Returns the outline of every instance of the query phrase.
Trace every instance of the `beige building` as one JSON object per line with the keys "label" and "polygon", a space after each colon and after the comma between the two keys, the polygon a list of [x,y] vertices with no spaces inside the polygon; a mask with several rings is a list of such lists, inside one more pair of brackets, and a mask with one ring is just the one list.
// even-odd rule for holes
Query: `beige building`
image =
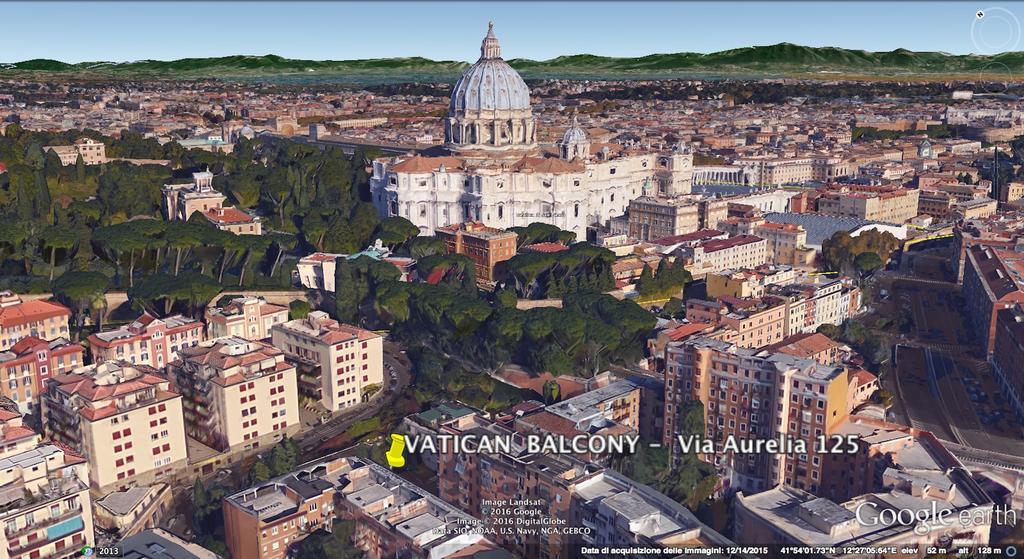
{"label": "beige building", "polygon": [[44,424],[50,437],[81,452],[88,460],[92,488],[100,494],[168,477],[187,462],[185,435],[181,395],[171,390],[169,382],[150,367],[119,362],[105,362],[77,368],[70,373],[52,377],[43,396],[43,410]]}
{"label": "beige building", "polygon": [[[1001,517],[993,514],[993,501],[964,465],[930,433],[899,425],[854,416],[838,430],[841,434],[859,437],[858,452],[827,454],[827,486],[810,492],[788,485],[781,485],[754,495],[738,494],[735,500],[734,524],[739,544],[855,547],[869,546],[890,549],[874,556],[892,558],[923,555],[927,546],[947,547],[952,540],[958,546],[989,545],[992,525]],[[920,549],[919,553],[912,555],[903,551],[907,547]],[[848,553],[836,557],[864,557],[862,553]],[[894,518],[913,518],[911,522],[898,521]]]}
{"label": "beige building", "polygon": [[647,196],[643,196],[630,201],[628,208],[627,235],[634,239],[647,241],[695,232],[699,229],[698,206],[688,199],[680,198],[670,200]]}
{"label": "beige building", "polygon": [[[703,405],[707,438],[718,442],[713,453],[702,453],[702,458],[715,466],[722,476],[726,490],[763,491],[782,483],[814,492],[823,484],[823,463],[821,453],[815,452],[818,436],[829,436],[836,432],[848,416],[848,373],[844,368],[823,365],[811,359],[801,359],[789,355],[739,347],[725,342],[705,338],[669,344],[666,355],[664,443],[672,449],[673,456],[678,458],[681,452],[677,437],[681,431],[686,401],[698,401]],[[807,445],[806,452],[799,452],[795,447],[779,453],[739,453],[722,446],[721,441],[776,438],[787,437],[804,441]]]}
{"label": "beige building", "polygon": [[206,212],[212,209],[221,208],[226,199],[224,195],[212,188],[213,174],[208,171],[193,173],[193,182],[184,184],[169,184],[162,187],[165,216],[169,220],[187,221],[194,212]]}
{"label": "beige building", "polygon": [[383,388],[384,379],[383,366],[383,338],[373,332],[338,322],[321,311],[313,311],[305,318],[277,324],[271,329],[273,345],[284,352],[289,359],[297,362],[302,373],[299,382],[304,392],[317,395],[326,409],[332,412],[352,406],[364,401],[364,394],[367,388],[375,386],[379,389]]}
{"label": "beige building", "polygon": [[202,213],[204,217],[220,230],[229,232],[238,235],[262,235],[262,229],[261,219],[248,213],[233,207],[220,207],[216,208],[212,208]]}
{"label": "beige building", "polygon": [[841,187],[829,190],[818,199],[818,212],[824,214],[851,217],[866,220],[902,224],[918,215],[920,190],[895,187],[873,187],[844,185]]}
{"label": "beige building", "polygon": [[717,239],[703,242],[696,246],[682,249],[682,254],[691,261],[687,267],[695,277],[702,277],[708,273],[732,269],[751,269],[768,263],[769,257],[767,241],[761,237],[750,235],[742,235],[725,239]]}
{"label": "beige building", "polygon": [[0,291],[0,351],[8,351],[20,340],[31,336],[44,340],[52,340],[60,337],[69,338],[68,321],[71,314],[70,309],[57,303],[38,299],[25,301],[19,296],[10,291]]}
{"label": "beige building", "polygon": [[185,429],[189,436],[219,451],[247,450],[271,445],[299,428],[299,405],[295,367],[286,362],[282,351],[268,344],[232,337],[228,337],[179,350],[179,359],[169,365],[168,374],[174,387],[183,397]]}
{"label": "beige building", "polygon": [[755,227],[753,234],[766,240],[768,252],[773,263],[792,266],[808,266],[813,264],[816,252],[806,246],[807,233],[803,226],[795,224],[785,224],[766,222]]}
{"label": "beige building", "polygon": [[397,557],[412,559],[469,559],[473,558],[512,559],[512,555],[479,533],[478,521],[378,464],[355,457],[340,457],[336,455],[303,465],[296,471],[243,490],[224,499],[225,542],[232,557],[250,559],[285,559],[296,542],[321,529],[331,530],[335,522],[347,522],[353,527],[352,546],[372,558]]}
{"label": "beige building", "polygon": [[29,450],[18,452],[5,452],[0,455],[0,521],[4,528],[0,533],[0,557],[7,559],[28,559],[81,557],[81,548],[94,543],[92,511],[88,482],[88,466],[84,458],[54,444],[40,443]]}
{"label": "beige building", "polygon": [[63,166],[75,165],[80,155],[85,165],[94,165],[106,163],[107,159],[105,153],[105,145],[101,142],[96,141],[90,138],[81,138],[72,145],[68,146],[45,146],[43,151],[52,151],[57,154]]}
{"label": "beige building", "polygon": [[[755,185],[762,186],[790,184],[801,184],[815,179],[816,175],[822,175],[822,164],[815,165],[815,159],[808,157],[794,157],[796,158],[772,159],[739,159],[733,163],[743,167],[749,183]],[[827,175],[828,169],[826,164],[824,171]],[[836,172],[835,166],[832,173]]]}
{"label": "beige building", "polygon": [[249,340],[262,340],[270,337],[271,327],[276,324],[285,322],[288,318],[288,307],[267,303],[263,297],[242,297],[231,301],[222,307],[207,307],[206,318],[209,340],[225,337],[237,337]]}
{"label": "beige building", "polygon": [[163,483],[157,483],[152,485],[137,485],[125,490],[110,493],[95,502],[95,524],[100,528],[116,536],[119,540],[158,526],[166,513],[173,508],[173,492],[171,486]]}

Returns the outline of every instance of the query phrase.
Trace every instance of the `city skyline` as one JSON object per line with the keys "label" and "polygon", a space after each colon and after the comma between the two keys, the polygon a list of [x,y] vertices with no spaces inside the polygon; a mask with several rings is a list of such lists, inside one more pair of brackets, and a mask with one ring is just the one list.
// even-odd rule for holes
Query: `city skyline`
{"label": "city skyline", "polygon": [[[507,48],[507,57],[542,60],[564,55],[581,54],[626,57],[660,53],[709,52],[787,42],[807,46],[889,51],[901,48],[916,51],[939,51],[954,54],[988,54],[1020,50],[1019,8],[967,2],[917,3],[848,2],[730,3],[649,2],[628,4],[602,3],[599,10],[581,10],[582,3],[507,2],[488,4],[469,2],[429,3],[396,2],[387,4],[312,2],[283,5],[274,3],[243,4],[230,2],[203,3],[202,15],[187,9],[190,3],[93,2],[88,11],[52,9],[63,3],[16,3],[5,4],[5,12],[14,21],[46,17],[51,38],[41,42],[31,26],[10,28],[2,63],[44,58],[73,63],[95,61],[173,60],[182,58],[272,54],[295,59],[334,60],[420,56],[436,60],[466,61],[479,31],[491,20]],[[297,13],[321,14],[314,18],[295,19]],[[382,9],[386,9],[386,19],[377,25]],[[372,23],[347,25],[352,20]]]}

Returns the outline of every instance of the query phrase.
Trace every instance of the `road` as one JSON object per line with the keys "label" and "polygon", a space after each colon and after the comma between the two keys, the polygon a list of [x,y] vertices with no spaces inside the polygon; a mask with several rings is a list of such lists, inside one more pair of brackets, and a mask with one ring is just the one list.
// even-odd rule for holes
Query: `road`
{"label": "road", "polygon": [[402,346],[385,340],[383,346],[384,373],[387,380],[387,386],[372,397],[369,401],[335,415],[325,423],[320,424],[300,433],[296,437],[300,448],[304,454],[312,453],[326,441],[343,433],[355,422],[374,416],[378,411],[391,405],[411,382],[412,376],[411,363],[405,354]]}

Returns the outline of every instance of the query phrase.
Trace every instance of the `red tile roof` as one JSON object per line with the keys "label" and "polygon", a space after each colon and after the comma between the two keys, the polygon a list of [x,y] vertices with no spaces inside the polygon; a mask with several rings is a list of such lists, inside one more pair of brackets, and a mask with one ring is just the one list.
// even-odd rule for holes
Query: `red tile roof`
{"label": "red tile roof", "polygon": [[26,324],[54,317],[63,316],[70,317],[71,313],[70,309],[57,303],[41,300],[31,300],[0,309],[0,327],[8,327]]}
{"label": "red tile roof", "polygon": [[212,222],[220,224],[249,223],[255,221],[254,217],[242,211],[232,207],[214,208],[204,212],[204,216]]}

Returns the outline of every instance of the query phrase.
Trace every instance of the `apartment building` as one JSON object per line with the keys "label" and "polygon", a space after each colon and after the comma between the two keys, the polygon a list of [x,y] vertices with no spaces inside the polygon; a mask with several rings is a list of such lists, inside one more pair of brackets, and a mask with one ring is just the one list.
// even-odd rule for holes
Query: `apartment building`
{"label": "apartment building", "polygon": [[978,337],[980,346],[988,355],[994,351],[997,315],[1000,310],[1012,308],[1016,304],[1024,303],[1024,254],[1014,251],[1002,250],[976,245],[967,249],[962,293],[966,303],[966,314],[970,328]]}
{"label": "apartment building", "polygon": [[1020,372],[1021,365],[1024,361],[1024,308],[1019,303],[1011,307],[999,309],[997,312],[993,345],[993,351],[988,358],[996,377],[1001,392],[1020,420],[1024,420],[1024,376]]}
{"label": "apartment building", "polygon": [[224,519],[226,542],[232,557],[244,557],[250,559],[285,559],[290,547],[321,528],[329,529],[336,523],[344,522],[353,524],[353,545],[371,557],[399,557],[433,559],[485,557],[496,559],[513,559],[511,555],[480,534],[464,533],[480,523],[454,507],[376,464],[356,457],[330,457],[303,465],[296,471],[226,497],[224,501]]}
{"label": "apartment building", "polygon": [[77,368],[68,373],[53,376],[49,381],[42,400],[44,424],[49,437],[80,452],[88,460],[91,487],[99,493],[105,493],[166,478],[187,462],[182,398],[155,369],[142,365],[134,366],[124,362],[105,362]]}
{"label": "apartment building", "polygon": [[212,188],[213,174],[208,171],[193,173],[193,182],[184,184],[169,184],[162,187],[164,210],[166,220],[174,220],[187,221],[196,212],[204,213],[212,209],[221,208],[226,200],[224,195]]}
{"label": "apartment building", "polygon": [[226,337],[179,350],[179,358],[168,366],[168,375],[174,388],[181,396],[184,409],[185,432],[191,437],[219,451],[243,451],[268,446],[299,429],[299,405],[295,367],[285,360],[285,355],[280,349],[268,344],[235,337]]}
{"label": "apartment building", "polygon": [[[528,538],[519,537],[515,534],[499,533],[493,536],[499,544],[520,556],[559,559],[575,557],[579,546],[610,545],[662,547],[727,545],[726,539],[698,521],[688,509],[659,493],[602,467],[568,455],[530,454],[522,444],[513,442],[509,451],[492,454],[457,453],[450,449],[438,453],[439,496],[477,518],[494,519],[496,523],[509,522],[515,516],[538,514],[588,528],[589,534],[550,533]],[[479,435],[502,437],[512,436],[512,431],[476,413],[451,419],[441,424],[440,431],[447,434],[472,433]],[[491,514],[488,501],[532,500],[542,504],[517,507],[531,512],[515,514],[512,510]]]}
{"label": "apartment building", "polygon": [[816,252],[806,246],[807,238],[807,232],[801,225],[766,222],[754,227],[754,235],[766,240],[769,257],[774,264],[805,267],[813,265]]}
{"label": "apartment building", "polygon": [[271,330],[273,345],[284,352],[288,360],[295,362],[299,370],[299,388],[303,393],[319,399],[326,409],[333,412],[364,402],[365,391],[371,387],[384,388],[383,358],[383,338],[373,332],[333,320],[323,311],[312,311],[307,317],[274,325]]}
{"label": "apartment building", "polygon": [[81,556],[81,548],[94,544],[94,535],[90,494],[88,466],[85,459],[60,446],[49,443],[37,443],[27,450],[0,453],[0,501],[4,502],[0,510],[0,523],[4,528],[0,533],[0,556],[11,559],[69,558]]}
{"label": "apartment building", "polygon": [[[618,380],[608,384],[530,413],[524,412],[511,421],[513,428],[520,433],[553,434],[569,438],[580,436],[601,437],[612,437],[638,432],[641,427],[641,386],[628,380]],[[585,452],[575,455],[580,459],[605,465],[610,454]]]}
{"label": "apartment building", "polygon": [[187,541],[161,528],[155,528],[146,530],[122,540],[118,544],[124,559],[222,559],[219,555],[193,542]]}
{"label": "apartment building", "polygon": [[765,348],[770,351],[784,353],[795,357],[814,360],[824,365],[836,365],[853,351],[848,347],[834,341],[823,334],[815,332],[816,333],[799,333],[788,336],[779,342]]}
{"label": "apartment building", "polygon": [[766,290],[773,295],[789,299],[787,311],[787,336],[799,333],[813,333],[823,324],[833,324],[838,325],[861,311],[861,291],[850,278],[824,279],[820,276],[816,278],[805,278],[795,283],[783,286],[771,286]]}
{"label": "apartment building", "polygon": [[84,348],[79,344],[74,344],[63,338],[46,341],[30,336],[20,340],[7,351],[0,352],[0,393],[17,403],[21,413],[32,413],[37,411],[39,400],[49,378],[53,375],[61,374],[81,365],[84,361]]}
{"label": "apartment building", "polygon": [[843,185],[825,191],[818,200],[818,212],[827,215],[843,216],[866,220],[898,224],[902,224],[918,215],[920,190],[895,187],[873,187],[858,185]]}
{"label": "apartment building", "polygon": [[487,226],[480,222],[463,222],[435,229],[435,236],[444,242],[448,254],[459,254],[468,257],[474,264],[475,274],[478,279],[489,282],[496,281],[495,270],[496,265],[515,256],[517,249],[517,233]]}
{"label": "apartment building", "polygon": [[80,138],[69,146],[59,145],[42,147],[45,152],[53,151],[59,158],[62,166],[67,166],[76,165],[79,157],[83,159],[84,164],[89,165],[96,165],[106,163],[107,159],[105,153],[105,145],[101,142],[88,138]]}
{"label": "apartment building", "polygon": [[283,306],[268,303],[263,297],[243,297],[237,299],[233,299],[222,307],[208,306],[205,313],[208,339],[213,340],[224,337],[235,337],[251,340],[262,340],[270,337],[272,326],[288,320],[288,308]]}
{"label": "apartment building", "polygon": [[681,253],[690,260],[687,267],[695,277],[703,277],[709,273],[722,271],[728,269],[755,268],[767,263],[769,258],[767,241],[760,237],[749,235],[741,235],[724,239],[720,239],[705,241],[691,248],[682,249]]}
{"label": "apartment building", "polygon": [[205,339],[203,322],[181,315],[175,315],[161,319],[145,311],[139,318],[120,328],[91,335],[88,339],[93,362],[101,362],[111,360],[119,360],[161,369],[176,358],[179,348],[196,345]]}
{"label": "apartment building", "polygon": [[41,436],[25,425],[23,414],[17,411],[17,406],[12,405],[8,402],[3,402],[4,407],[0,407],[0,457],[22,453],[36,447],[41,442]]}
{"label": "apartment building", "polygon": [[69,338],[68,320],[71,315],[70,309],[55,302],[40,300],[23,301],[21,297],[10,291],[0,291],[0,351],[7,351],[20,340],[31,336],[46,340],[50,340],[60,337]]}
{"label": "apartment building", "polygon": [[796,281],[796,271],[791,266],[783,265],[762,265],[752,269],[728,270],[708,274],[706,278],[706,293],[709,298],[714,299],[727,295],[738,298],[761,297],[765,292],[765,288],[770,285],[787,285]]}
{"label": "apartment building", "polygon": [[849,378],[846,369],[824,365],[809,359],[800,359],[789,355],[746,348],[717,340],[697,339],[669,345],[666,354],[665,432],[663,443],[671,448],[674,458],[682,452],[678,439],[687,402],[698,401],[703,405],[707,438],[714,441],[780,438],[800,439],[806,444],[805,453],[794,447],[777,454],[763,452],[743,453],[726,450],[719,443],[714,454],[701,455],[721,473],[726,490],[761,491],[781,483],[815,492],[822,483],[822,455],[816,452],[817,437],[833,435],[849,414],[848,403]]}
{"label": "apartment building", "polygon": [[697,299],[689,299],[686,303],[686,319],[692,323],[708,323],[715,327],[726,327],[734,332],[733,340],[741,347],[756,348],[781,341],[787,334],[786,318],[788,305],[786,300],[775,297],[768,297],[753,299],[739,299],[729,296],[724,296],[715,301],[709,301]]}
{"label": "apartment building", "polygon": [[[738,543],[813,546],[873,546],[900,549],[908,547],[946,546],[952,540],[959,546],[989,545],[993,522],[993,501],[972,476],[971,472],[930,433],[867,418],[853,418],[840,431],[861,437],[859,452],[845,455],[831,454],[826,458],[837,461],[828,470],[827,487],[818,492],[782,485],[754,495],[738,494],[735,500],[734,527]],[[884,515],[882,511],[907,511],[915,521],[902,524]],[[831,492],[831,487],[837,496],[824,498],[818,494]],[[894,551],[884,555],[894,557],[904,555]]]}

